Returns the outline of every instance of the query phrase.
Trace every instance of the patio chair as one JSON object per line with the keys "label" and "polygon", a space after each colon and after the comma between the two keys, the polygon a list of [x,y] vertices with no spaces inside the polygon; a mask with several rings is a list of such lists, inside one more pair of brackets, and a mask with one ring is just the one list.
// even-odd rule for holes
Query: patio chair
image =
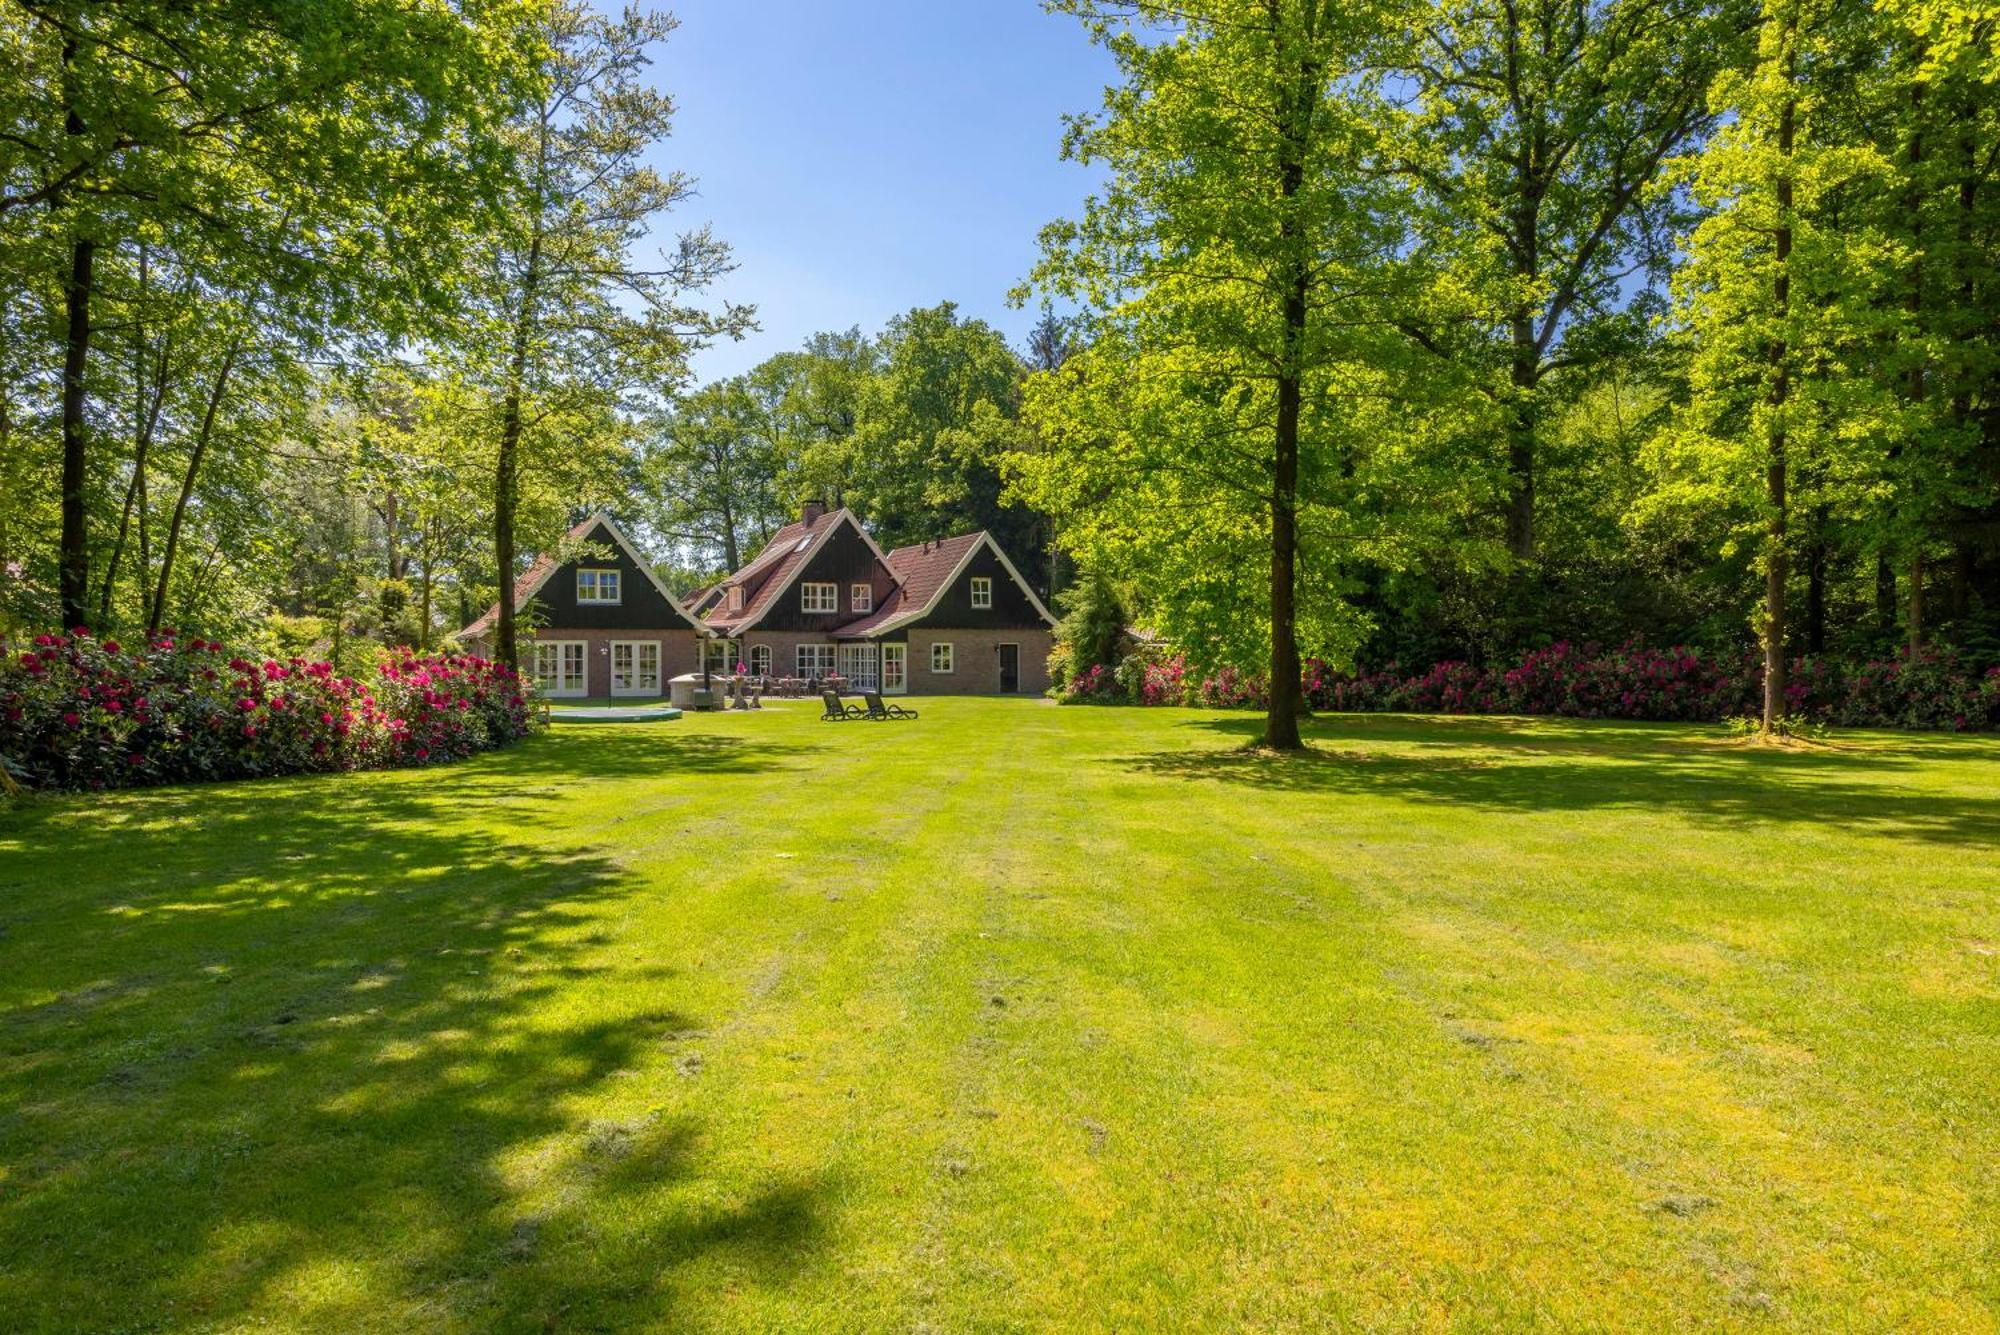
{"label": "patio chair", "polygon": [[866,717],[878,720],[916,719],[918,715],[917,711],[904,708],[899,705],[887,703],[878,691],[864,691],[863,696],[866,706]]}
{"label": "patio chair", "polygon": [[824,709],[820,721],[842,721],[852,719],[864,719],[870,717],[868,712],[859,706],[844,704],[835,691],[828,689],[821,692]]}

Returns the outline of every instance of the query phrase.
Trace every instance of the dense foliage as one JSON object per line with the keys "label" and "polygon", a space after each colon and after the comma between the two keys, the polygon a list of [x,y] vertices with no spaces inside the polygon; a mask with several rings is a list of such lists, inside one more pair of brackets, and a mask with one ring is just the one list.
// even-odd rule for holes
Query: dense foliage
{"label": "dense foliage", "polygon": [[[1631,643],[1614,649],[1563,642],[1531,652],[1504,668],[1446,660],[1414,673],[1391,661],[1379,669],[1342,673],[1317,658],[1305,663],[1301,691],[1311,708],[1331,711],[1533,715],[1712,723],[1755,715],[1761,707],[1762,664],[1752,651],[1722,657],[1687,645],[1658,650]],[[1804,657],[1789,663],[1787,715],[1802,720],[1846,726],[1963,731],[2000,730],[2000,666],[1979,671],[1951,649],[1923,649],[1849,667],[1829,658]],[[1226,667],[1202,676],[1176,653],[1141,650],[1116,665],[1095,664],[1052,693],[1065,703],[1125,703],[1154,706],[1196,705],[1214,708],[1265,708],[1264,678]]]}
{"label": "dense foliage", "polygon": [[535,715],[516,671],[472,656],[390,655],[362,679],[341,675],[328,663],[299,658],[254,660],[232,655],[219,643],[162,632],[129,646],[78,629],[68,634],[42,634],[26,645],[0,647],[0,764],[19,782],[35,787],[96,788],[428,764],[457,759],[525,736]]}
{"label": "dense foliage", "polygon": [[1133,586],[1138,617],[1179,645],[1205,681],[1227,668],[1287,681],[1292,652],[1334,662],[1509,661],[1565,638],[1689,643],[1731,662],[1755,639],[1766,657],[1764,726],[1782,727],[1792,660],[1886,661],[1896,647],[1946,646],[1975,667],[2000,661],[2000,130],[2000,20],[1989,7],[1864,0],[1617,0],[1595,5],[1398,0],[1061,0],[1119,65],[1102,109],[1073,119],[1066,148],[1110,177],[1078,217],[1048,227],[1036,287],[1080,304],[1078,356],[1026,387],[1027,421],[1047,448],[1016,463],[1020,494],[1047,509],[1082,563]]}

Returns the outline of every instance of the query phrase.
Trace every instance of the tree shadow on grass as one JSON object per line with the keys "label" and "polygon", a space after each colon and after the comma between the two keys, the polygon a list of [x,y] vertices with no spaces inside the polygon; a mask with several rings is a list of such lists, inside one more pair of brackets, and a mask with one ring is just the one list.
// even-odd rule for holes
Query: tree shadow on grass
{"label": "tree shadow on grass", "polygon": [[788,1260],[813,1240],[827,1193],[820,1179],[778,1176],[719,1204],[704,1178],[701,1121],[647,1105],[645,1091],[673,1074],[665,1039],[701,1025],[674,1007],[675,967],[609,956],[603,909],[637,890],[608,849],[563,846],[488,805],[577,773],[676,776],[750,772],[782,763],[776,749],[691,733],[685,736],[548,738],[441,770],[221,785],[39,803],[0,814],[0,1307],[11,1330],[202,1326],[271,1319],[327,1328],[412,1323],[476,1328],[656,1322],[670,1313],[676,1269],[714,1251],[781,1282]]}
{"label": "tree shadow on grass", "polygon": [[1244,748],[1179,750],[1122,758],[1117,763],[1140,772],[1183,779],[1202,779],[1305,794],[1396,796],[1521,813],[1629,809],[1669,811],[1689,818],[1740,825],[1821,824],[1912,840],[1979,847],[2000,845],[2000,795],[1911,790],[1898,779],[1940,761],[1990,758],[1977,742],[1924,742],[1782,749],[1730,745],[1713,734],[1665,725],[1559,719],[1335,715],[1316,717],[1304,731],[1312,750],[1293,757],[1246,749],[1261,733],[1257,719],[1195,719],[1185,726],[1245,742]]}

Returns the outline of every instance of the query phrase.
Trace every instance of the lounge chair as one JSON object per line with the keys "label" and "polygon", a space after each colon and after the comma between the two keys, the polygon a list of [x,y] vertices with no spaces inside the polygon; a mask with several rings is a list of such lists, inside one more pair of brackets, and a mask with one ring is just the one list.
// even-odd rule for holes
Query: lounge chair
{"label": "lounge chair", "polygon": [[842,721],[852,719],[862,719],[870,717],[868,712],[859,706],[844,704],[835,691],[828,689],[821,692],[824,709],[820,721]]}
{"label": "lounge chair", "polygon": [[882,695],[875,691],[864,691],[863,696],[866,706],[866,717],[878,720],[908,719],[915,720],[918,716],[917,711],[904,708],[898,705],[886,703]]}

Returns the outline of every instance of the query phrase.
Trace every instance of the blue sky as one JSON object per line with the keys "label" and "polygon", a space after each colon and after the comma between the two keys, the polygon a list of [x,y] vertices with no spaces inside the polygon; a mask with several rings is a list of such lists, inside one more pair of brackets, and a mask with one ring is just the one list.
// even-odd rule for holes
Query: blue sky
{"label": "blue sky", "polygon": [[739,267],[718,292],[757,305],[761,332],[701,353],[694,366],[702,381],[737,373],[825,328],[878,330],[890,316],[914,306],[954,299],[964,314],[989,320],[1019,344],[1037,313],[1007,309],[1005,294],[1032,266],[1040,225],[1075,212],[1093,181],[1089,170],[1058,160],[1062,113],[1095,108],[1113,69],[1073,19],[1045,14],[1034,0],[665,0],[682,24],[657,55],[651,74],[679,103],[674,134],[657,152],[657,163],[698,177],[699,194],[668,219],[667,231],[706,221],[734,247]]}

